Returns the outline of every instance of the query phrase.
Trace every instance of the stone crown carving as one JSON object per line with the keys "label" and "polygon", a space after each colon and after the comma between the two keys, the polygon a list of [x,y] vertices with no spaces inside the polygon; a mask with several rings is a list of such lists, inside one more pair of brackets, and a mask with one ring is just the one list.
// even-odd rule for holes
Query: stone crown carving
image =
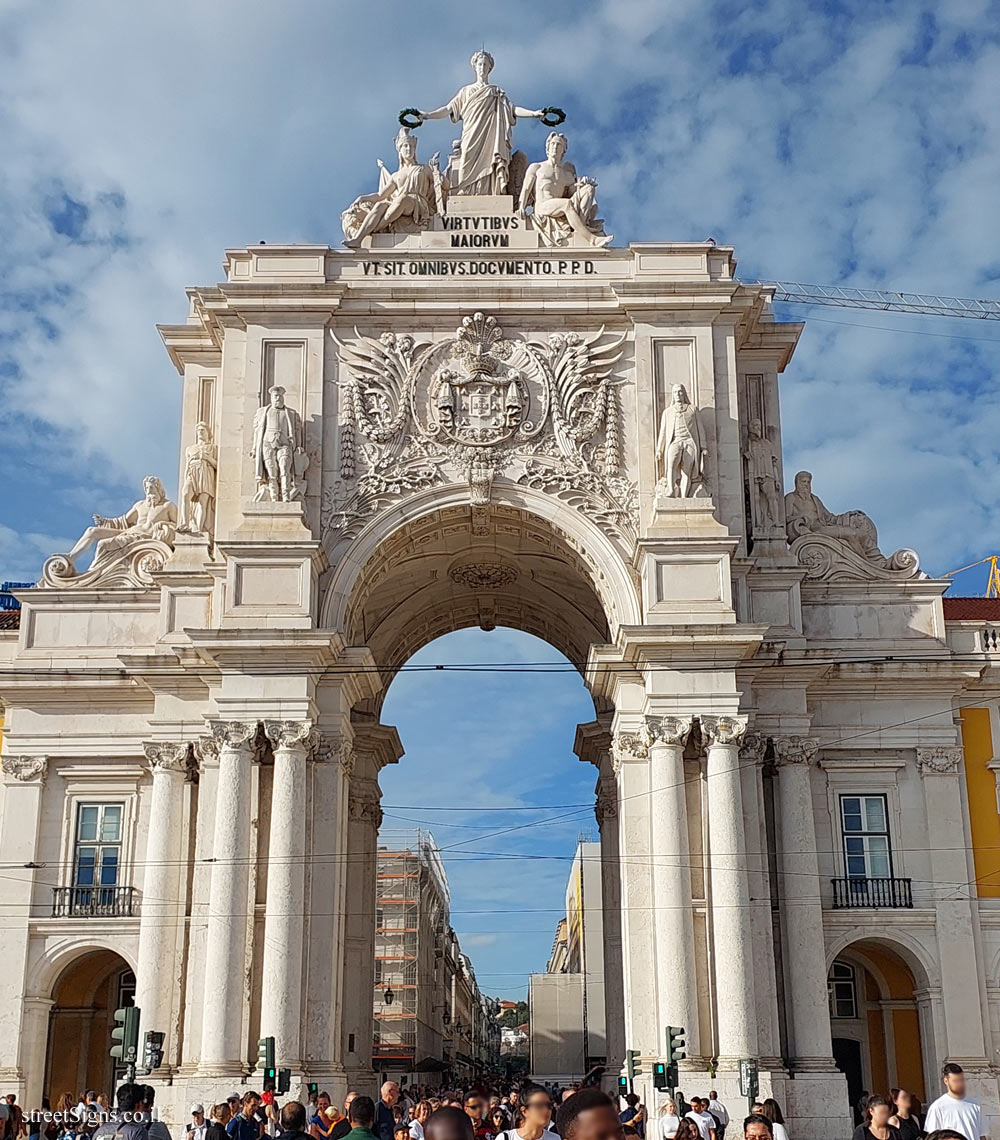
{"label": "stone crown carving", "polygon": [[48,761],[46,757],[30,756],[15,756],[4,754],[2,758],[2,773],[20,782],[38,781],[44,784],[47,776],[48,766]]}
{"label": "stone crown carving", "polygon": [[916,760],[918,770],[922,776],[931,776],[938,775],[945,776],[957,774],[963,761],[964,753],[962,746],[937,746],[916,748]]}

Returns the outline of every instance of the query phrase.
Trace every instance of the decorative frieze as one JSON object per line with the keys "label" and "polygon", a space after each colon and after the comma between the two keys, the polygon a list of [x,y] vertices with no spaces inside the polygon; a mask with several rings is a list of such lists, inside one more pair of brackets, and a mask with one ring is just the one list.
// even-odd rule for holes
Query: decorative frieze
{"label": "decorative frieze", "polygon": [[47,757],[41,756],[15,756],[4,754],[2,758],[2,770],[3,774],[23,783],[34,781],[44,784],[47,777],[48,763]]}
{"label": "decorative frieze", "polygon": [[964,753],[961,746],[938,746],[930,747],[916,748],[916,757],[917,767],[921,776],[949,776],[956,775],[963,761]]}

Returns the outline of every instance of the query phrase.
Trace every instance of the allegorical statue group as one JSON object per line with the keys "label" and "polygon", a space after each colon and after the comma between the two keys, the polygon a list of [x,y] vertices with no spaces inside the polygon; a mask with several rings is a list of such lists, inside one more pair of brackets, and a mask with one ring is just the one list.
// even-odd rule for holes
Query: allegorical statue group
{"label": "allegorical statue group", "polygon": [[[430,111],[408,110],[400,114],[400,120],[412,119],[411,126],[402,125],[395,139],[399,167],[393,174],[380,162],[380,184],[377,193],[360,195],[342,215],[346,246],[356,246],[368,235],[383,232],[406,232],[427,228],[433,218],[446,214],[449,195],[511,196],[523,218],[530,217],[545,245],[585,244],[606,247],[612,239],[597,216],[596,180],[578,176],[573,165],[565,160],[568,144],[565,135],[552,130],[545,143],[546,159],[529,165],[522,152],[512,150],[512,136],[516,119],[530,118],[562,122],[562,112],[555,108],[531,110],[514,105],[502,89],[488,81],[495,62],[489,52],[482,50],[473,55],[470,63],[477,77],[443,106]],[[417,142],[410,129],[428,120],[446,118],[461,125],[461,136],[454,143],[446,168],[442,170],[436,153],[426,165],[417,160]]]}

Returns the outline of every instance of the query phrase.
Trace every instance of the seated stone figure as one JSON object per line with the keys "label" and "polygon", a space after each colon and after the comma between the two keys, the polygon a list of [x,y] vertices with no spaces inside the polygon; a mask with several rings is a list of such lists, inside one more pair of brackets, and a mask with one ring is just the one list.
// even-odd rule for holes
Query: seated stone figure
{"label": "seated stone figure", "polygon": [[521,192],[519,206],[522,214],[526,214],[529,207],[533,207],[533,222],[543,241],[550,246],[565,245],[572,241],[602,247],[609,245],[614,236],[605,233],[601,219],[597,218],[596,183],[593,179],[578,176],[573,165],[564,161],[568,145],[565,135],[552,131],[546,142],[546,160],[528,165]]}
{"label": "seated stone figure", "polygon": [[811,472],[801,471],[795,475],[794,490],[785,496],[787,536],[789,543],[804,535],[819,534],[837,539],[864,559],[876,565],[885,566],[889,562],[878,548],[876,524],[862,511],[850,511],[839,514],[832,514],[811,490]]}
{"label": "seated stone figure", "polygon": [[380,161],[380,185],[378,193],[359,196],[341,216],[346,246],[353,247],[359,245],[363,238],[375,232],[394,232],[401,227],[424,227],[431,217],[443,209],[447,191],[447,184],[434,164],[420,164],[417,160],[417,141],[404,126],[398,133],[395,142],[399,163],[399,169],[391,175]]}
{"label": "seated stone figure", "polygon": [[177,524],[177,506],[168,499],[162,481],[156,476],[146,476],[143,481],[145,497],[137,502],[122,516],[111,518],[94,515],[94,525],[87,529],[66,557],[70,570],[75,569],[75,561],[84,550],[93,543],[97,543],[94,559],[95,566],[109,556],[149,539],[159,540],[169,546],[173,546]]}

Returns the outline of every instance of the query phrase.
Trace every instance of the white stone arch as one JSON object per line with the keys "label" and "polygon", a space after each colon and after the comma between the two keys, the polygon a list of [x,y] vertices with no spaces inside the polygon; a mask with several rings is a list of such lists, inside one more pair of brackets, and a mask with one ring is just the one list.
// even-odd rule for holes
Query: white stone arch
{"label": "white stone arch", "polygon": [[31,960],[28,967],[25,990],[26,996],[50,999],[59,980],[70,967],[89,954],[96,952],[108,952],[120,958],[127,968],[135,972],[137,968],[136,940],[85,933],[75,936],[65,936],[54,942],[47,942]]}
{"label": "white stone arch", "polygon": [[937,987],[940,983],[936,960],[930,948],[913,932],[895,928],[886,933],[859,926],[840,933],[828,943],[826,968],[828,975],[834,961],[858,942],[868,942],[876,944],[897,955],[909,969],[914,981],[914,990],[923,990]]}

